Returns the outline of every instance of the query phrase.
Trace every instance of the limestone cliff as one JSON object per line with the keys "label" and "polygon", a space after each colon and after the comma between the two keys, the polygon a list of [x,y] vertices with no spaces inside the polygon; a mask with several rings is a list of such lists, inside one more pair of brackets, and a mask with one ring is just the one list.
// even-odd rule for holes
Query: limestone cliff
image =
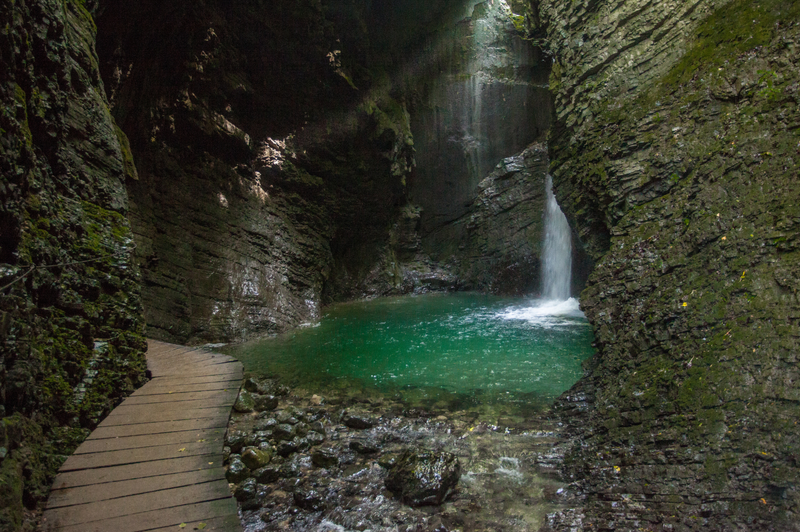
{"label": "limestone cliff", "polygon": [[[260,333],[276,333],[317,317],[321,304],[355,298],[432,289],[489,288],[497,275],[536,276],[539,215],[532,224],[518,215],[504,233],[512,241],[481,258],[481,247],[442,249],[426,234],[465,215],[481,191],[477,185],[503,158],[513,155],[544,134],[549,120],[549,98],[543,85],[547,73],[533,47],[523,39],[506,2],[445,2],[435,10],[423,2],[394,7],[366,0],[357,2],[308,0],[291,4],[230,4],[226,2],[103,2],[98,20],[101,67],[116,119],[129,138],[140,179],[128,182],[149,334],[171,341],[229,341]],[[521,174],[512,182],[540,192],[539,174]],[[467,241],[478,220],[468,227],[458,222],[448,233]],[[505,195],[518,198],[528,193],[504,188]],[[484,103],[473,113],[476,98]]]}
{"label": "limestone cliff", "polygon": [[140,3],[106,2],[99,18],[101,59],[117,120],[129,136],[141,179],[129,184],[138,257],[144,269],[144,300],[149,334],[168,340],[196,342],[239,339],[247,335],[279,332],[317,317],[322,301],[346,298],[379,258],[392,226],[405,201],[404,182],[414,162],[407,110],[380,75],[365,69],[360,55],[366,36],[351,24],[361,16],[359,10],[311,0],[292,4],[231,5],[227,2]]}
{"label": "limestone cliff", "polygon": [[565,465],[583,509],[553,518],[555,529],[676,530],[797,530],[800,520],[799,467],[798,324],[799,226],[798,165],[800,5],[795,2],[696,1],[686,2],[544,0],[538,6],[554,61],[551,85],[557,105],[551,137],[552,172],[559,199],[597,263],[582,297],[582,307],[594,326],[598,348],[595,369],[566,399],[563,412],[572,416],[577,441]]}
{"label": "limestone cliff", "polygon": [[95,25],[82,1],[0,1],[0,304],[0,497],[0,530],[34,529],[27,516],[42,502],[57,467],[97,422],[144,379],[144,344],[138,271],[133,259],[133,239],[126,216],[129,210],[124,181],[137,179],[126,140],[110,116],[94,50]]}

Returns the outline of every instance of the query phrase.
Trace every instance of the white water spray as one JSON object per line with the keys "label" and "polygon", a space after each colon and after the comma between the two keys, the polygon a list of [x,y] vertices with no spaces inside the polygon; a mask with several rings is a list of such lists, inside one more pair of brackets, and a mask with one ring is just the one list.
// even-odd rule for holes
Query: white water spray
{"label": "white water spray", "polygon": [[570,297],[572,261],[571,231],[566,218],[559,206],[552,190],[552,177],[548,174],[546,180],[546,206],[544,218],[545,233],[542,258],[542,297],[546,300],[567,301]]}

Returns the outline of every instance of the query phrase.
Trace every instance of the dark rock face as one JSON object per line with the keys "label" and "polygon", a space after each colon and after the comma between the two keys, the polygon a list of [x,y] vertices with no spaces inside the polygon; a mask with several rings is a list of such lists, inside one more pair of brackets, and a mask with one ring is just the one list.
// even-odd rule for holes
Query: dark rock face
{"label": "dark rock face", "polygon": [[[119,125],[129,133],[141,180],[129,187],[138,256],[144,272],[144,299],[149,335],[180,341],[228,340],[259,332],[278,332],[317,317],[322,298],[339,299],[368,272],[388,238],[388,230],[404,202],[404,181],[413,164],[409,118],[403,103],[395,99],[360,67],[356,49],[366,36],[348,25],[350,49],[340,42],[336,17],[314,0],[294,4],[232,5],[222,2],[164,4],[159,2],[130,3],[118,1],[104,3],[98,40],[103,70]],[[354,5],[349,15],[361,16]]]}
{"label": "dark rock face", "polygon": [[46,494],[56,468],[106,413],[145,379],[144,350],[138,270],[133,260],[133,238],[126,215],[129,210],[124,181],[137,178],[125,136],[116,126],[109,113],[94,49],[94,22],[82,2],[12,1],[0,1],[0,147],[0,361],[0,446],[4,451],[0,466],[0,530],[33,529],[24,519],[23,509],[34,510]]}
{"label": "dark rock face", "polygon": [[[229,6],[223,2],[187,3],[129,2],[103,2],[98,41],[102,71],[117,120],[129,136],[140,179],[129,184],[132,223],[144,279],[143,295],[149,334],[168,340],[193,342],[240,339],[251,334],[279,332],[318,317],[320,304],[362,297],[484,286],[500,274],[500,285],[511,285],[520,271],[535,263],[522,248],[536,246],[527,225],[508,227],[504,237],[521,239],[514,257],[496,256],[500,250],[488,249],[491,258],[456,271],[451,266],[473,260],[458,253],[432,256],[423,235],[463,216],[479,191],[476,187],[498,162],[542,136],[549,123],[550,102],[543,85],[548,71],[533,48],[522,38],[505,3],[482,3],[467,10],[453,1],[435,10],[424,4],[384,6],[369,1]],[[471,284],[480,276],[484,285],[464,284],[458,274],[469,269]],[[399,67],[397,49],[413,60]],[[491,262],[492,273],[476,271]]]}
{"label": "dark rock face", "polygon": [[[463,216],[431,232],[424,241],[432,257],[444,262],[456,262],[453,268],[463,286],[503,294],[518,295],[538,293],[540,289],[541,246],[543,231],[543,215],[545,204],[545,179],[549,166],[546,144],[537,142],[532,144],[520,153],[504,159],[478,184],[476,196]],[[579,265],[574,276],[575,292],[581,290],[592,264],[575,237],[574,264]]]}
{"label": "dark rock face", "polygon": [[579,443],[565,456],[566,472],[586,498],[584,509],[553,521],[557,530],[569,530],[582,518],[583,527],[628,530],[647,522],[655,530],[797,530],[800,510],[797,454],[800,442],[796,354],[800,241],[798,182],[798,48],[800,9],[795,2],[737,2],[540,2],[556,62],[551,84],[556,97],[556,120],[551,139],[552,170],[557,195],[597,263],[582,297],[582,307],[594,326],[599,351],[594,371],[563,401]]}
{"label": "dark rock face", "polygon": [[[546,86],[549,70],[538,50],[522,39],[506,2],[468,2],[457,5],[448,13],[441,15],[439,30],[425,37],[424,45],[415,49],[408,70],[424,70],[413,89],[420,95],[413,100],[411,111],[417,166],[410,192],[412,201],[422,208],[421,229],[426,250],[439,248],[425,240],[430,232],[465,215],[475,196],[476,187],[502,159],[519,152],[546,133],[550,118],[550,98]],[[421,15],[402,4],[398,4],[393,22],[404,26],[412,16],[415,24]]]}
{"label": "dark rock face", "polygon": [[457,456],[444,452],[406,450],[399,458],[390,470],[385,482],[387,489],[398,495],[405,503],[411,506],[437,505],[442,503],[454,489],[460,477],[461,469]]}

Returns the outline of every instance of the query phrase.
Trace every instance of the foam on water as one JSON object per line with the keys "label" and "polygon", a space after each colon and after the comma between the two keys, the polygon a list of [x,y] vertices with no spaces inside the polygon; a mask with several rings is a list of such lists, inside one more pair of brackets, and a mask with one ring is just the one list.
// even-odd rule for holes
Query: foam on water
{"label": "foam on water", "polygon": [[526,320],[530,325],[546,328],[568,326],[573,326],[579,323],[584,323],[585,316],[580,309],[578,300],[573,297],[566,300],[537,300],[531,306],[510,308],[498,314],[499,318],[510,320]]}

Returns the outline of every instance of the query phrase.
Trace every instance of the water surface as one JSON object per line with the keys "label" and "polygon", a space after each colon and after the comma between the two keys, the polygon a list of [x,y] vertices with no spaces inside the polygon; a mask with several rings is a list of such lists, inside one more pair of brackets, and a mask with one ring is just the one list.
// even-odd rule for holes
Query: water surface
{"label": "water surface", "polygon": [[546,302],[528,299],[500,297],[469,293],[394,297],[335,305],[328,308],[320,321],[282,335],[230,347],[224,350],[242,360],[246,370],[264,374],[276,374],[288,385],[330,393],[334,390],[363,389],[398,395],[409,401],[435,400],[448,402],[453,409],[468,404],[518,402],[546,406],[584,374],[581,363],[593,354],[593,335],[575,300]]}

